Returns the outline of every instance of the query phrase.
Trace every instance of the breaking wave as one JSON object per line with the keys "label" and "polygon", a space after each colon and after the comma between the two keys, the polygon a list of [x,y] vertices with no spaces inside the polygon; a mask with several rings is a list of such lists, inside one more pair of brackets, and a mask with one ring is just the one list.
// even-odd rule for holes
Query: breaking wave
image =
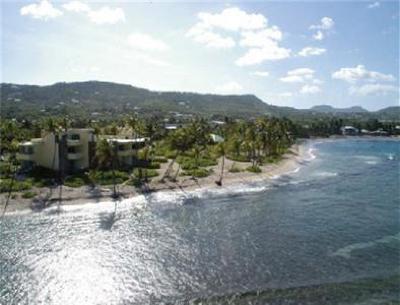
{"label": "breaking wave", "polygon": [[398,234],[385,236],[379,239],[367,242],[357,243],[351,244],[340,249],[333,253],[332,256],[340,256],[346,258],[350,258],[353,251],[360,250],[373,247],[379,244],[386,244],[394,242],[399,242],[400,240],[400,231]]}

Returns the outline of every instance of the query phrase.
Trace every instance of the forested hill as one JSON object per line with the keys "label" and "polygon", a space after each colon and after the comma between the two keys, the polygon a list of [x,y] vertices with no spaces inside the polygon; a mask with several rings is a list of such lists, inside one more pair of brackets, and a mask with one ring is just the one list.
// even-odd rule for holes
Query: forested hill
{"label": "forested hill", "polygon": [[95,115],[128,113],[136,111],[156,112],[168,112],[172,111],[183,113],[237,115],[247,116],[264,114],[273,111],[274,107],[268,105],[253,95],[221,95],[178,92],[162,92],[152,91],[127,85],[104,82],[91,81],[87,82],[59,83],[48,86],[1,84],[2,112],[8,116],[19,116],[21,111],[29,113],[42,112],[55,114],[83,112],[90,115],[95,112]]}
{"label": "forested hill", "polygon": [[164,92],[152,91],[128,85],[95,81],[60,83],[46,86],[8,84],[1,84],[1,117],[22,119],[27,118],[32,119],[50,115],[66,115],[84,117],[109,118],[136,112],[150,114],[162,114],[170,112],[197,114],[210,116],[211,115],[227,116],[247,118],[265,114],[282,117],[301,118],[320,116],[353,116],[365,118],[392,119],[400,114],[399,107],[393,107],[388,111],[369,112],[363,109],[355,108],[350,108],[346,111],[333,111],[331,106],[318,106],[314,109],[302,110],[289,107],[281,107],[268,104],[253,95],[223,95],[180,92]]}
{"label": "forested hill", "polygon": [[359,106],[355,106],[347,108],[335,108],[329,105],[320,105],[316,106],[313,106],[310,110],[312,111],[324,113],[366,113],[369,111]]}

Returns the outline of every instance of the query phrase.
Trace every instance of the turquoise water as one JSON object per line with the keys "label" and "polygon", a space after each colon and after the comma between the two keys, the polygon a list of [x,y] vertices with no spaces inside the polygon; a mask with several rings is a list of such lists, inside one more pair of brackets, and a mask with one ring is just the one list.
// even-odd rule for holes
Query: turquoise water
{"label": "turquoise water", "polygon": [[399,299],[400,269],[399,171],[400,143],[392,140],[372,140],[355,139],[316,141],[308,143],[309,155],[297,171],[268,182],[241,185],[216,191],[206,190],[190,193],[159,193],[118,203],[115,214],[113,202],[62,208],[61,214],[49,209],[43,212],[7,215],[3,220],[0,229],[0,304],[9,304],[394,304]]}

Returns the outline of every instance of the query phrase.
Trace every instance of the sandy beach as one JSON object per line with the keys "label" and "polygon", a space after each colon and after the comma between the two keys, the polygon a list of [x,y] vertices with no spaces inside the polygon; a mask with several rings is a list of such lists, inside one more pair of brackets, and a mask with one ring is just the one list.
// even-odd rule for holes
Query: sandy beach
{"label": "sandy beach", "polygon": [[[207,177],[194,179],[187,176],[178,176],[177,181],[175,182],[167,180],[161,183],[160,179],[171,161],[163,164],[159,170],[159,176],[155,178],[145,186],[146,190],[150,192],[173,191],[179,192],[188,191],[193,191],[199,189],[214,189],[227,187],[237,184],[257,182],[270,179],[275,177],[293,172],[303,164],[308,155],[305,143],[293,145],[288,152],[282,158],[279,162],[264,165],[259,168],[263,169],[261,173],[252,173],[244,170],[252,164],[248,162],[239,162],[225,159],[224,173],[223,177],[222,186],[218,186],[215,182],[220,178],[222,160],[220,159],[217,165],[209,167],[212,171],[211,175]],[[59,204],[59,187],[47,188],[35,188],[31,189],[39,195],[31,199],[25,199],[21,197],[21,193],[14,193],[14,197],[10,199],[6,212],[13,212],[21,210],[25,210],[40,211],[46,208]],[[98,186],[94,187],[86,186],[75,188],[64,186],[62,188],[62,205],[72,205],[90,203],[100,203],[112,200],[112,186]],[[126,185],[118,185],[117,190],[119,195],[119,199],[126,199],[140,195],[142,191],[132,186]],[[1,205],[2,211],[8,194],[4,193],[0,195]],[[243,171],[233,173],[229,172],[233,165]],[[174,171],[177,170],[178,165],[174,163]]]}

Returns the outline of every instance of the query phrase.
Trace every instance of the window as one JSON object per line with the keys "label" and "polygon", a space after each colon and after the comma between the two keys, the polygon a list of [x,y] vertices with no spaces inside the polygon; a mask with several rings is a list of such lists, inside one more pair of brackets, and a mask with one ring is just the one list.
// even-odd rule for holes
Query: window
{"label": "window", "polygon": [[19,151],[22,154],[26,154],[30,155],[34,153],[33,147],[31,146],[20,146]]}
{"label": "window", "polygon": [[72,134],[71,136],[70,134],[70,139],[73,140],[80,140],[80,135],[78,134]]}
{"label": "window", "polygon": [[77,152],[75,147],[73,145],[72,147],[68,147],[68,153],[76,153]]}

